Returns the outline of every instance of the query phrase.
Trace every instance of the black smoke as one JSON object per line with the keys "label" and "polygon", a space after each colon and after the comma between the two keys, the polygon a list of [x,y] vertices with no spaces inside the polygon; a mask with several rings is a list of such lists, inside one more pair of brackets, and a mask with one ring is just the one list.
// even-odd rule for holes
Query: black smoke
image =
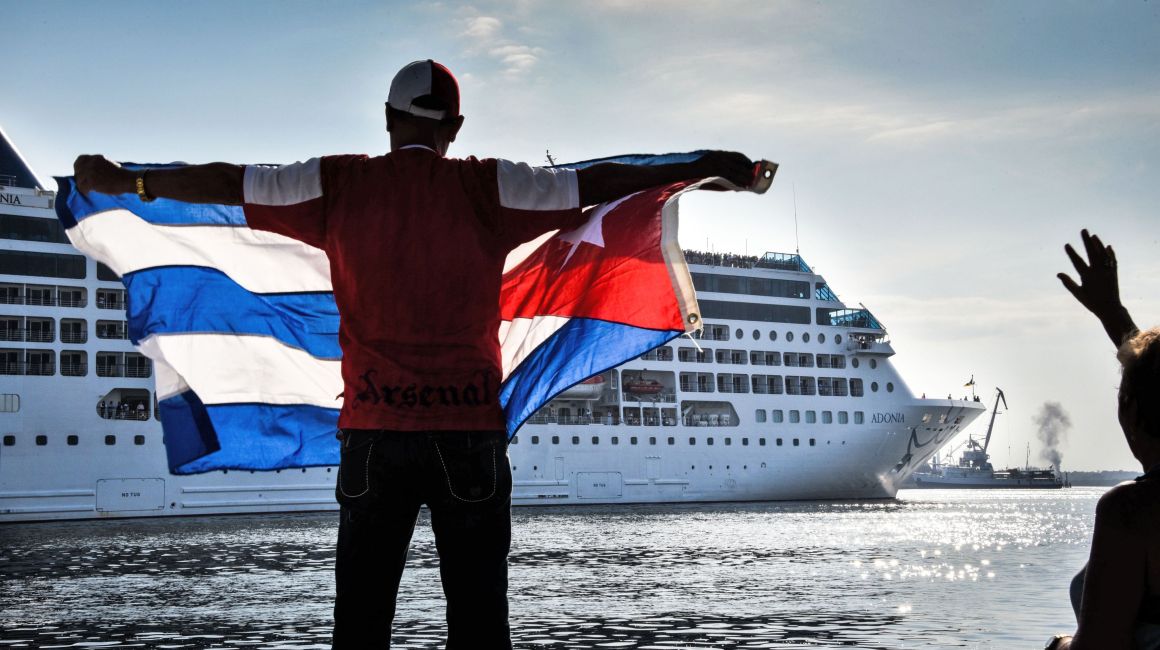
{"label": "black smoke", "polygon": [[1070,418],[1059,402],[1045,402],[1037,415],[1032,418],[1038,428],[1037,436],[1043,447],[1039,456],[1058,469],[1061,465],[1062,461],[1061,445],[1072,425]]}

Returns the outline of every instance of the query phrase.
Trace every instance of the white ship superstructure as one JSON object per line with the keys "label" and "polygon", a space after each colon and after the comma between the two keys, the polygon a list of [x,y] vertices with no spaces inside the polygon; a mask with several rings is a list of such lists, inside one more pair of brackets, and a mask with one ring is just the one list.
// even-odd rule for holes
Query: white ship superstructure
{"label": "white ship superstructure", "polygon": [[[889,361],[895,352],[885,330],[866,308],[847,308],[800,256],[770,253],[758,258],[688,253],[705,327],[698,337],[683,337],[562,393],[529,421],[510,445],[516,505],[866,498],[893,498],[899,483],[984,410],[977,401],[916,399]],[[68,242],[53,212],[54,193],[43,190],[0,132],[0,521],[314,510],[334,508],[335,467],[258,472],[221,471],[191,476],[168,475],[150,362],[127,341],[124,287],[110,270],[79,254]]]}

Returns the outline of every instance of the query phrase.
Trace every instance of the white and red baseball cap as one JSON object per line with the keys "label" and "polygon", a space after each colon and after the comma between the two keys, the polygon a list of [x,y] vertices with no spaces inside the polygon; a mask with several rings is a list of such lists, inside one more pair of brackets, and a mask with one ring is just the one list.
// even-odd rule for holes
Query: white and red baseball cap
{"label": "white and red baseball cap", "polygon": [[[451,117],[459,117],[459,89],[457,81],[450,71],[443,65],[429,59],[410,63],[403,67],[395,76],[391,83],[387,104],[393,109],[419,117],[442,120]],[[447,109],[435,109],[415,104],[421,98],[433,98]],[[421,101],[417,104],[427,103]]]}

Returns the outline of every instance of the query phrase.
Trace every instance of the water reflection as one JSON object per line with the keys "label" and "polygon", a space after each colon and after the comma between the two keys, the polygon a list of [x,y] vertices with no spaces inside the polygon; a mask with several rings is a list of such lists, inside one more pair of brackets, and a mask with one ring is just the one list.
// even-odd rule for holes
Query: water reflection
{"label": "water reflection", "polygon": [[[1097,490],[1074,489],[1051,494],[905,492],[898,501],[817,503],[519,509],[515,514],[510,594],[518,648],[780,648],[784,647],[947,648],[1035,647],[1040,638],[1074,624],[1066,598],[1067,581],[1085,558]],[[222,647],[291,648],[328,647],[335,513],[274,516],[79,522],[0,526],[0,647]],[[438,560],[426,521],[419,522],[398,606],[398,648],[437,648],[442,637],[443,602],[438,579]]]}

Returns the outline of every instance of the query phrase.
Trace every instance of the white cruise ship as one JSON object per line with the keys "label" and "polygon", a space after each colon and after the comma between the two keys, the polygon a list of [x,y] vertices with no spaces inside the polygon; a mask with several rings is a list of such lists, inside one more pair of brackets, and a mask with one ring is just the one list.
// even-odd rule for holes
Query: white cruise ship
{"label": "white cruise ship", "polygon": [[[529,420],[510,445],[515,505],[875,498],[893,498],[901,481],[985,410],[977,401],[917,399],[890,363],[894,350],[882,325],[864,308],[848,309],[798,255],[768,254],[760,258],[687,253],[706,327],[698,339],[683,337],[565,392]],[[123,288],[115,274],[72,249],[54,213],[55,194],[44,189],[5,136],[0,136],[0,521],[302,511],[334,508],[335,467],[258,472],[223,471],[191,476],[168,475],[150,363],[127,340]]]}

